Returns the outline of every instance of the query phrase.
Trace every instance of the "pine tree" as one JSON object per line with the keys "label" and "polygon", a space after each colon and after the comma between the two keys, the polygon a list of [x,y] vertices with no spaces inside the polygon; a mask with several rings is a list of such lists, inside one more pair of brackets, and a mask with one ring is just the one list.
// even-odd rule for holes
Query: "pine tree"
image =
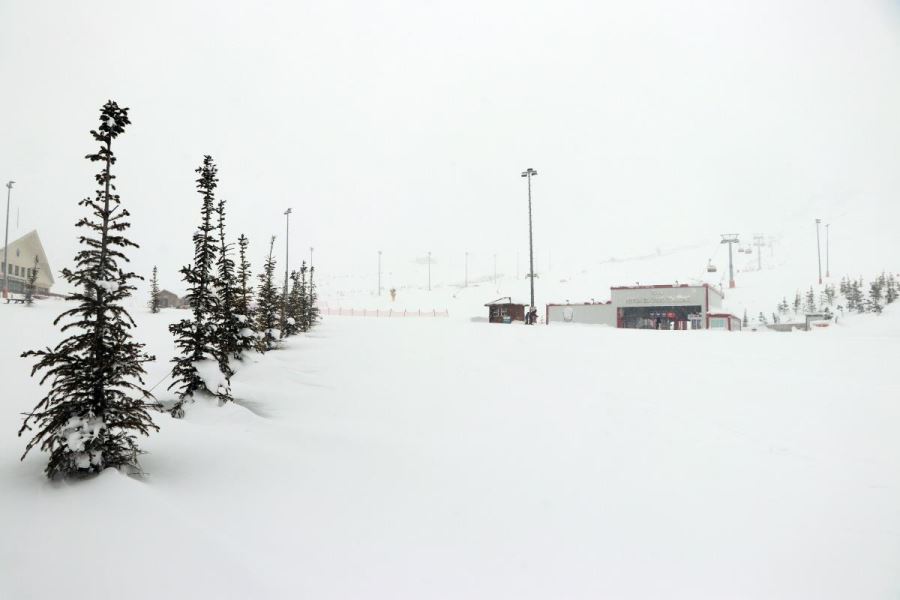
{"label": "pine tree", "polygon": [[25,301],[30,306],[33,302],[34,293],[36,289],[36,281],[39,269],[39,261],[37,256],[35,256],[33,266],[28,276],[26,288],[26,296]]}
{"label": "pine tree", "polygon": [[319,316],[319,310],[317,306],[317,295],[316,286],[314,282],[314,267],[310,266],[309,273],[309,281],[307,299],[307,309],[308,319],[307,317],[308,328],[311,329],[318,322]]}
{"label": "pine tree", "polygon": [[869,297],[868,298],[867,307],[868,311],[876,313],[881,313],[883,308],[882,301],[882,281],[879,277],[870,283]]}
{"label": "pine tree", "polygon": [[807,313],[815,313],[816,311],[815,293],[811,285],[810,288],[806,295],[805,303],[804,308]]}
{"label": "pine tree", "polygon": [[287,307],[284,332],[286,336],[292,336],[302,331],[304,316],[303,308],[305,291],[301,286],[300,277],[300,273],[296,271],[292,271],[290,275],[291,287],[287,302]]}
{"label": "pine tree", "polygon": [[225,376],[232,377],[233,371],[228,363],[229,357],[240,358],[242,344],[240,334],[242,327],[241,321],[237,315],[237,297],[239,293],[237,286],[234,261],[230,257],[231,245],[226,242],[225,231],[225,200],[219,200],[218,209],[219,254],[217,260],[218,290],[218,305],[216,339],[219,346],[220,369]]}
{"label": "pine tree", "polygon": [[891,304],[896,301],[900,292],[898,292],[898,286],[893,274],[891,273],[886,278],[884,287],[885,297],[885,304]]}
{"label": "pine tree", "polygon": [[256,320],[260,351],[264,352],[275,348],[280,332],[277,328],[279,323],[280,297],[274,283],[274,278],[276,263],[273,254],[275,237],[273,236],[270,242],[270,250],[264,265],[263,273],[258,276],[260,283],[257,298]]}
{"label": "pine tree", "polygon": [[749,326],[749,321],[747,312],[746,307],[745,309],[742,321],[742,326],[745,327]]}
{"label": "pine tree", "polygon": [[255,313],[253,307],[253,288],[251,278],[251,266],[247,257],[248,239],[243,234],[238,238],[239,260],[237,275],[238,292],[235,302],[235,312],[241,324],[240,337],[240,349],[241,353],[257,348],[257,338],[255,318]]}
{"label": "pine tree", "polygon": [[777,308],[779,313],[783,315],[787,313],[789,310],[789,306],[788,302],[785,297],[783,297],[783,301],[779,304]]}
{"label": "pine tree", "polygon": [[160,309],[159,294],[158,276],[157,267],[154,265],[150,283],[150,298],[149,307],[152,313],[159,313]]}
{"label": "pine tree", "polygon": [[179,400],[171,410],[172,416],[179,417],[184,415],[183,406],[186,400],[193,397],[196,392],[204,392],[215,395],[220,389],[210,390],[196,368],[198,362],[210,359],[221,365],[221,357],[216,339],[216,316],[218,312],[218,299],[215,292],[218,282],[213,269],[216,259],[216,241],[214,235],[215,226],[212,220],[216,211],[214,194],[217,186],[217,168],[211,157],[206,155],[202,165],[195,171],[201,175],[196,181],[198,193],[202,196],[200,228],[193,235],[195,254],[193,264],[182,268],[181,272],[189,290],[186,299],[193,317],[168,326],[174,336],[181,355],[174,357],[173,380],[168,389],[176,388]]}
{"label": "pine tree", "polygon": [[307,266],[305,261],[303,261],[299,272],[297,276],[300,293],[299,303],[297,307],[298,314],[299,330],[306,333],[310,328],[309,317],[310,319],[309,306],[309,290],[306,277],[307,271]]}
{"label": "pine tree", "polygon": [[90,133],[101,148],[85,157],[92,162],[101,162],[104,168],[94,177],[98,185],[94,199],[86,198],[78,204],[89,210],[89,215],[80,219],[75,226],[88,230],[78,238],[82,248],[75,256],[75,270],[63,269],[62,277],[76,289],[67,299],[79,305],[63,312],[54,322],[69,321],[60,330],[73,332],[54,348],[24,352],[23,357],[34,356],[40,358],[31,372],[45,371],[40,383],[51,381],[48,393],[26,417],[19,431],[20,436],[34,426],[40,428],[27,445],[22,458],[37,445],[51,454],[45,472],[49,478],[95,473],[109,467],[139,470],[137,434],[148,435],[155,427],[148,411],[148,401],[153,398],[143,387],[144,363],[154,359],[144,351],[144,345],[133,341],[131,333],[134,322],[122,303],[136,289],[129,281],[141,278],[122,269],[126,261],[125,248],[138,246],[123,235],[130,225],[126,220],[129,215],[115,189],[111,167],[117,162],[111,144],[130,123],[127,110],[109,100],[101,109],[100,126]]}
{"label": "pine tree", "polygon": [[758,318],[758,322],[762,325],[767,325],[767,320],[763,312],[760,312]]}
{"label": "pine tree", "polygon": [[802,301],[801,296],[799,290],[796,293],[795,298],[793,304],[793,311],[795,314],[799,314],[802,305]]}

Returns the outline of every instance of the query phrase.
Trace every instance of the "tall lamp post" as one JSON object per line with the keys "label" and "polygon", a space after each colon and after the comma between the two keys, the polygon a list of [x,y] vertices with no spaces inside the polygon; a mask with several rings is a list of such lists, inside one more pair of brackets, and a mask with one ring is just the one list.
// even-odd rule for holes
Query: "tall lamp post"
{"label": "tall lamp post", "polygon": [[822,283],[821,255],[820,240],[820,227],[821,219],[815,219],[816,226],[817,244],[818,266],[818,281],[821,286]]}
{"label": "tall lamp post", "polygon": [[8,239],[9,211],[11,190],[15,182],[11,180],[5,184],[8,190],[7,199],[5,234],[3,262],[3,283],[2,294],[3,298],[7,298],[9,293],[8,288],[8,275],[9,271],[8,256]]}
{"label": "tall lamp post", "polygon": [[532,205],[531,182],[531,178],[537,175],[537,171],[531,167],[521,173],[521,177],[527,178],[528,184],[528,208],[529,230],[529,266],[530,288],[530,309],[535,309],[534,286],[533,249],[532,214]]}
{"label": "tall lamp post", "polygon": [[464,287],[468,287],[468,259],[469,255],[468,251],[465,252],[464,281]]}
{"label": "tall lamp post", "polygon": [[830,224],[826,224],[826,278],[830,278]]}

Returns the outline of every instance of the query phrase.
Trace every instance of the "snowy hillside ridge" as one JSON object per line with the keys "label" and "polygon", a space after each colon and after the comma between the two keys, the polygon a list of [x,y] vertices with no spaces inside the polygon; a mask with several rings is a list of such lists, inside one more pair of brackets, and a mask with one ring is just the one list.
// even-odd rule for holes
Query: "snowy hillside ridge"
{"label": "snowy hillside ridge", "polygon": [[[75,483],[49,482],[41,474],[43,457],[36,453],[19,462],[22,440],[10,434],[40,393],[17,352],[49,343],[59,334],[46,326],[64,302],[40,301],[32,307],[0,304],[0,325],[23,332],[16,344],[0,346],[0,378],[9,392],[0,420],[0,530],[0,586],[8,598],[115,597],[125,588],[137,600],[171,597],[263,598],[440,597],[594,598],[605,597],[893,598],[900,589],[900,512],[899,381],[884,376],[883,359],[900,351],[900,311],[895,303],[880,314],[849,315],[834,327],[805,334],[690,335],[593,327],[500,326],[449,319],[397,320],[327,318],[313,333],[288,339],[280,351],[246,358],[231,378],[234,403],[194,402],[181,420],[155,415],[160,432],[145,439],[140,481],[105,471],[96,479]],[[136,333],[158,359],[147,366],[149,382],[162,380],[174,350],[167,326],[184,311],[135,311]],[[138,514],[141,518],[116,518],[116,544],[109,545],[96,535],[113,516]],[[73,591],[70,583],[99,562],[105,565],[105,577],[88,579]],[[148,579],[140,574],[165,555],[165,573]]]}

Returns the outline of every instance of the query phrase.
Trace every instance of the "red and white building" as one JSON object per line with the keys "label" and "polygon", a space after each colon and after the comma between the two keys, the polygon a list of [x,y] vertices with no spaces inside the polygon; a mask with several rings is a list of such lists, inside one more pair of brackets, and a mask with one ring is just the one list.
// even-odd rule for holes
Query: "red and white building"
{"label": "red and white building", "polygon": [[548,304],[546,308],[546,323],[567,322],[602,324],[617,328],[686,330],[699,329],[714,329],[736,331],[741,330],[741,319],[722,310],[723,292],[707,284],[697,285],[677,285],[653,285],[612,287],[609,301],[604,303],[560,304]]}

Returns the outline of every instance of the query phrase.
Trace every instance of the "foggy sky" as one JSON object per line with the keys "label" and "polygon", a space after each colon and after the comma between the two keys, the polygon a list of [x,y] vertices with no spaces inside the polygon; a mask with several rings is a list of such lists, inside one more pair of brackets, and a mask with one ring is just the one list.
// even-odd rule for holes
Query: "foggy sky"
{"label": "foggy sky", "polygon": [[133,124],[116,143],[119,191],[133,216],[133,268],[144,275],[159,264],[162,287],[183,290],[176,270],[192,258],[191,236],[200,216],[193,172],[207,153],[220,165],[220,195],[228,200],[229,234],[247,233],[258,271],[269,235],[279,235],[275,252],[283,253],[284,209],[292,206],[292,268],[315,246],[318,266],[333,273],[369,270],[381,248],[387,265],[409,264],[429,250],[446,263],[471,251],[474,270],[486,269],[492,253],[499,253],[502,270],[513,271],[516,252],[527,253],[527,212],[523,169],[534,166],[535,240],[540,257],[552,250],[555,262],[593,255],[604,257],[712,238],[725,231],[771,231],[783,215],[849,206],[884,212],[886,227],[900,213],[900,3],[886,0],[645,1],[641,2],[146,2],[0,2],[0,180],[15,179],[10,239],[38,228],[55,271],[70,263],[76,246],[77,201],[93,192],[92,166],[82,157],[95,149],[87,132],[96,125],[100,107],[109,97],[130,108]]}

